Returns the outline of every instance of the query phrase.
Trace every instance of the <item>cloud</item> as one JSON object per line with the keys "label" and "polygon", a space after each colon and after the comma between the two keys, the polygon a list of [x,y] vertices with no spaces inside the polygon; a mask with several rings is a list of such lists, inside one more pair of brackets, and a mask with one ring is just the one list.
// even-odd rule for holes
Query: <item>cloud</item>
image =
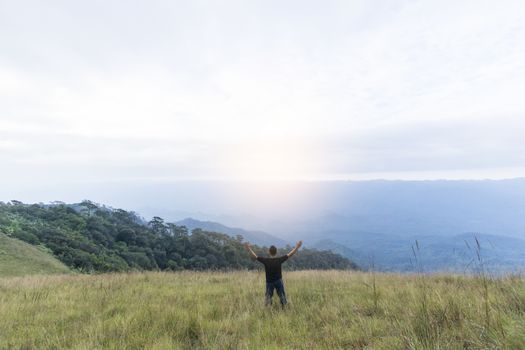
{"label": "cloud", "polygon": [[350,177],[354,174],[403,172],[450,171],[496,168],[519,168],[525,166],[521,151],[525,145],[518,132],[523,129],[525,77],[525,27],[522,23],[523,4],[518,0],[493,3],[441,1],[403,1],[391,3],[381,1],[277,2],[253,2],[229,1],[225,3],[153,1],[149,2],[55,2],[53,6],[35,1],[7,2],[0,2],[0,32],[4,34],[0,51],[0,161],[9,168],[0,178],[8,182],[38,171],[41,182],[57,177],[90,180],[145,178],[295,178],[320,179]]}

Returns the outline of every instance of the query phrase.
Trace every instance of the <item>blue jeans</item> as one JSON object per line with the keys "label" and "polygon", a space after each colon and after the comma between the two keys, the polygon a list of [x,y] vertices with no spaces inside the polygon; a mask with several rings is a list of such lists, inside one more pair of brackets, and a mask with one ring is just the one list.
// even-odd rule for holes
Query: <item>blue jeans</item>
{"label": "blue jeans", "polygon": [[282,279],[280,279],[273,282],[267,282],[266,285],[266,305],[271,305],[272,303],[272,296],[273,298],[274,289],[276,290],[280,300],[281,305],[284,307],[287,303],[284,287],[284,285]]}

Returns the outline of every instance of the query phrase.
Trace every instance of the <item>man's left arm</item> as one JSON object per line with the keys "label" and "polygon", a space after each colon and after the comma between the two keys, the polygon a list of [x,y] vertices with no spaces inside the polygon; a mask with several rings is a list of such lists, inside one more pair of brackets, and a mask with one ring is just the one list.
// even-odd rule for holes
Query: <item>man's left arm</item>
{"label": "man's left arm", "polygon": [[293,256],[298,250],[302,245],[302,241],[298,241],[296,244],[296,245],[286,256],[289,258]]}

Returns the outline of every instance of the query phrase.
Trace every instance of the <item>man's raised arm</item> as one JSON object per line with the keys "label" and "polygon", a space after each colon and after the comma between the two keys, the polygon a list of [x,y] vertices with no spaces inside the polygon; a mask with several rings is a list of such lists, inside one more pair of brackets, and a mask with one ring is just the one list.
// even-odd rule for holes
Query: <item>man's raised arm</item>
{"label": "man's raised arm", "polygon": [[288,258],[292,257],[298,250],[302,245],[302,241],[298,241],[296,244],[296,246],[287,254]]}
{"label": "man's raised arm", "polygon": [[249,243],[247,241],[244,246],[245,246],[245,247],[248,251],[253,259],[257,259],[257,255],[255,253],[252,249]]}

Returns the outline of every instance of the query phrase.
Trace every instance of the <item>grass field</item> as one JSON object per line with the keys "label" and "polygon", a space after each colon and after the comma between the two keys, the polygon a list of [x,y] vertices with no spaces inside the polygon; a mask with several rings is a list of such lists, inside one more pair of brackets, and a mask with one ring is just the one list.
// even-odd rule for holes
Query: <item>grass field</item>
{"label": "grass field", "polygon": [[263,274],[259,272],[216,273],[212,272],[146,273],[104,275],[73,275],[39,276],[0,279],[0,349],[251,349],[525,349],[525,281],[519,278],[505,278],[484,283],[482,279],[457,276],[439,276],[427,277],[386,274],[373,275],[361,272],[321,271],[286,272],[285,283],[290,303],[289,308],[282,312],[276,302],[270,309],[263,306]]}
{"label": "grass field", "polygon": [[46,274],[65,273],[70,272],[68,268],[48,252],[41,248],[13,238],[8,237],[4,234],[0,233],[0,277],[21,276],[40,274]]}

